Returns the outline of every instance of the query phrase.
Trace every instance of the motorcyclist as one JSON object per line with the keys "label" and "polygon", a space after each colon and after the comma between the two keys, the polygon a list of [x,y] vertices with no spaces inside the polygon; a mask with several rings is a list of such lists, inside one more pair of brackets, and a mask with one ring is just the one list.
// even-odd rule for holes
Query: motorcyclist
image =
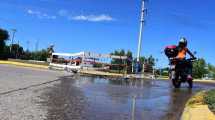
{"label": "motorcyclist", "polygon": [[186,61],[186,54],[188,53],[192,59],[196,59],[197,58],[193,55],[192,51],[191,53],[190,51],[187,47],[187,42],[186,38],[182,37],[179,42],[178,47],[178,54],[176,58],[177,59],[185,66],[186,66],[187,69],[188,67],[188,77],[187,75],[188,79],[192,79],[192,64],[188,64]]}

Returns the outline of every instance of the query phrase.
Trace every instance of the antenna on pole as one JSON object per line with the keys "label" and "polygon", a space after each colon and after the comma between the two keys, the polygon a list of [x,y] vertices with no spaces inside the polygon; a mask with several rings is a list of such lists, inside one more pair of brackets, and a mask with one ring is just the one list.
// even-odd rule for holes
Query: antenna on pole
{"label": "antenna on pole", "polygon": [[142,0],[142,4],[141,15],[141,19],[140,23],[141,21],[140,26],[139,36],[138,45],[137,60],[137,62],[140,62],[140,57],[142,46],[142,40],[143,26],[145,21],[144,17],[146,13],[145,4],[145,0]]}

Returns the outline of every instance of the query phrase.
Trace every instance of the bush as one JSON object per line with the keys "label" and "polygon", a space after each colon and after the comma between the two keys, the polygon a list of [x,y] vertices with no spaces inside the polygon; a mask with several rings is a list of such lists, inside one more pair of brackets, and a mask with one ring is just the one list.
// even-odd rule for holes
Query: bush
{"label": "bush", "polygon": [[39,51],[30,52],[28,51],[24,52],[24,53],[21,57],[21,59],[28,60],[35,60],[42,61],[46,61],[49,56],[49,54],[47,50],[43,49]]}
{"label": "bush", "polygon": [[169,76],[169,71],[162,71],[161,75],[164,76]]}
{"label": "bush", "polygon": [[215,89],[213,90],[209,90],[211,91],[206,92],[205,101],[208,105],[211,111],[214,112],[215,112]]}

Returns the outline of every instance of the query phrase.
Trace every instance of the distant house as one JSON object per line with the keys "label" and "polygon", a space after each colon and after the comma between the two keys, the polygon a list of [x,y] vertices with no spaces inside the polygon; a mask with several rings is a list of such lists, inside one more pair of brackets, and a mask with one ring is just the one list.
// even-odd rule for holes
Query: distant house
{"label": "distant house", "polygon": [[209,72],[209,74],[207,74],[203,75],[202,79],[205,80],[212,80],[213,79],[213,75],[214,73],[213,72]]}

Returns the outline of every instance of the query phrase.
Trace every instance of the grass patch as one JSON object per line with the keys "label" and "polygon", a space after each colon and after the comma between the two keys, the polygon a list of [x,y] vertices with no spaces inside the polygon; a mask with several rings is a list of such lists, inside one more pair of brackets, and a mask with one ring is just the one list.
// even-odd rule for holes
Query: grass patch
{"label": "grass patch", "polygon": [[194,105],[200,105],[205,104],[204,100],[205,96],[205,93],[207,92],[203,91],[198,93],[190,99],[189,100],[186,105],[187,106],[191,106],[192,107]]}
{"label": "grass patch", "polygon": [[191,107],[193,107],[197,105],[203,105],[207,104],[210,110],[214,113],[215,113],[215,89],[208,91],[204,91],[200,92],[195,95],[190,99],[188,101],[186,105],[186,106]]}
{"label": "grass patch", "polygon": [[212,90],[211,90],[207,92],[206,91],[206,95],[204,99],[205,103],[208,104],[210,110],[215,113],[215,89],[214,89]]}

